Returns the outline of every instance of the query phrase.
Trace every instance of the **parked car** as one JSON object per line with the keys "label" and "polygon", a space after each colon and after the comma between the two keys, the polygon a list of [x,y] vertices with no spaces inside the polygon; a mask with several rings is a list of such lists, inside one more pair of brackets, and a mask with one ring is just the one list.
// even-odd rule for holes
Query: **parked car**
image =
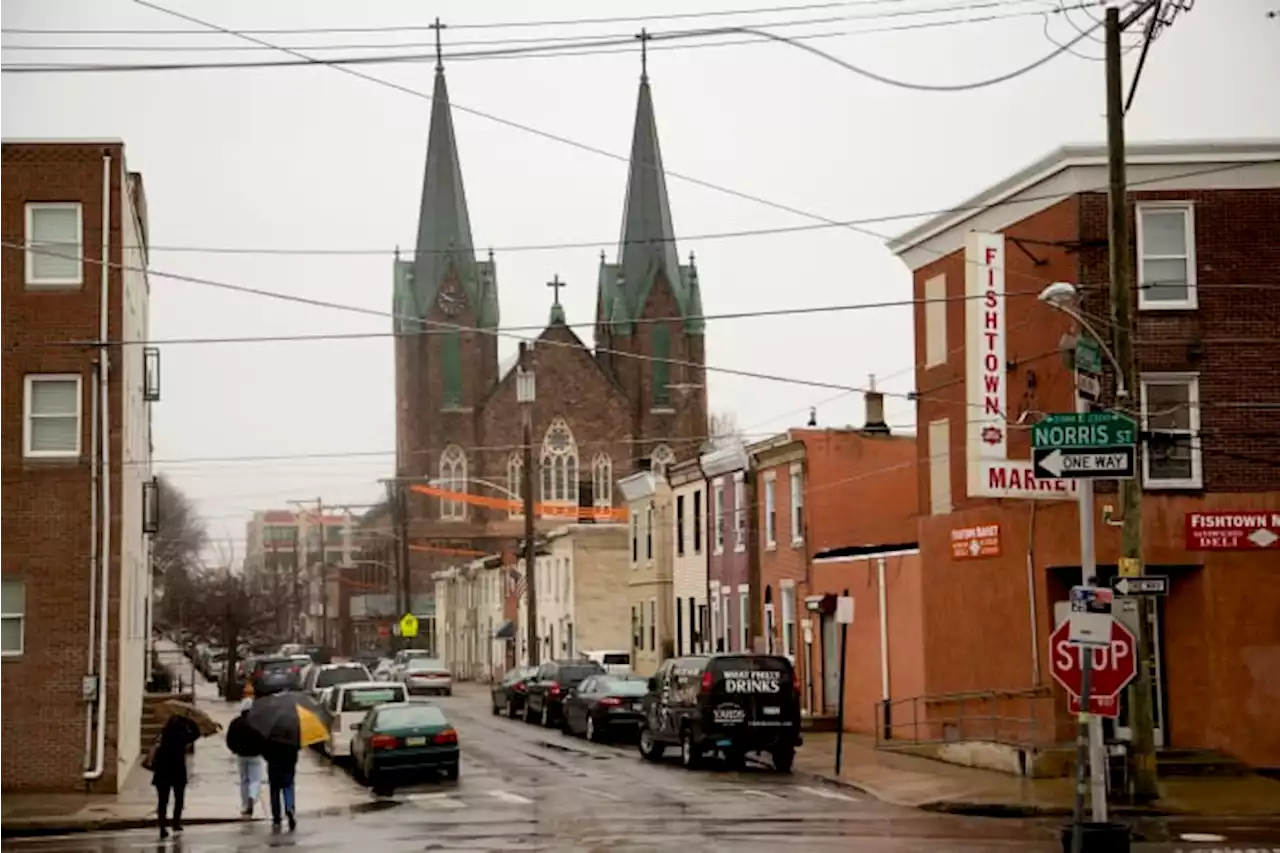
{"label": "parked car", "polygon": [[400,680],[410,696],[429,695],[452,695],[452,673],[443,662],[429,657],[413,657],[408,659],[401,671]]}
{"label": "parked car", "polygon": [[393,659],[385,657],[380,659],[372,669],[375,680],[384,681],[391,681],[395,666]]}
{"label": "parked car", "polygon": [[300,689],[302,681],[302,667],[300,662],[294,658],[277,655],[264,655],[249,660],[245,666],[256,697],[283,691]]}
{"label": "parked car", "polygon": [[307,669],[301,688],[303,692],[316,699],[324,689],[340,684],[364,681],[369,682],[373,681],[372,676],[362,664],[351,662],[346,663],[316,664]]}
{"label": "parked car", "polygon": [[786,656],[753,654],[721,654],[668,659],[648,681],[639,733],[640,755],[651,761],[659,760],[668,746],[679,746],[683,765],[691,769],[699,766],[710,753],[720,752],[731,765],[740,765],[748,752],[769,752],[776,770],[790,773],[797,748],[802,744],[800,702],[800,691],[795,670]]}
{"label": "parked car", "polygon": [[514,718],[523,711],[527,681],[538,671],[536,666],[521,666],[507,671],[491,688],[492,712],[496,715],[504,712],[509,718]]}
{"label": "parked car", "polygon": [[397,651],[393,659],[393,666],[391,678],[399,681],[408,660],[417,657],[431,657],[430,652],[424,649],[404,649]]}
{"label": "parked car", "polygon": [[343,683],[325,689],[323,706],[331,738],[321,746],[333,761],[342,760],[351,757],[351,743],[356,730],[371,708],[382,705],[404,703],[409,701],[403,685],[369,681]]}
{"label": "parked car", "polygon": [[569,690],[578,686],[585,678],[606,672],[601,664],[588,660],[562,660],[542,663],[534,676],[527,681],[523,716],[526,722],[540,721],[544,727],[560,723],[562,702]]}
{"label": "parked car", "polygon": [[637,732],[643,715],[643,699],[647,691],[647,680],[638,676],[618,676],[606,674],[590,676],[569,692],[562,705],[563,726],[566,732],[575,735],[580,734],[592,741],[600,741],[624,731],[632,736]]}
{"label": "parked car", "polygon": [[351,752],[356,774],[377,789],[397,777],[419,777],[426,773],[436,772],[451,780],[459,777],[459,736],[439,706],[432,704],[402,703],[377,706],[371,709],[355,731],[351,744]]}
{"label": "parked car", "polygon": [[583,657],[601,664],[607,673],[615,675],[628,675],[632,673],[631,655],[629,651],[621,650],[603,650],[599,651],[587,651],[583,653]]}

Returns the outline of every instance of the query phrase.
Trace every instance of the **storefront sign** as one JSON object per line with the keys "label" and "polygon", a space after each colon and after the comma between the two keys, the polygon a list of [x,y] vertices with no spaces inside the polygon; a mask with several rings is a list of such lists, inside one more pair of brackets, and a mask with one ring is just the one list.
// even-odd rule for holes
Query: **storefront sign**
{"label": "storefront sign", "polygon": [[1227,551],[1269,549],[1275,547],[1280,551],[1280,511],[1242,511],[1216,511],[1187,513],[1185,523],[1185,548],[1192,551]]}
{"label": "storefront sign", "polygon": [[1075,480],[1042,480],[1035,476],[1031,460],[1012,460],[1008,456],[1007,320],[1005,300],[1005,238],[999,233],[970,232],[966,244],[966,432],[967,492],[970,497],[1041,499],[1071,499],[1076,493]]}
{"label": "storefront sign", "polygon": [[997,524],[960,528],[952,528],[951,535],[952,558],[956,560],[978,559],[1001,556],[1000,526]]}

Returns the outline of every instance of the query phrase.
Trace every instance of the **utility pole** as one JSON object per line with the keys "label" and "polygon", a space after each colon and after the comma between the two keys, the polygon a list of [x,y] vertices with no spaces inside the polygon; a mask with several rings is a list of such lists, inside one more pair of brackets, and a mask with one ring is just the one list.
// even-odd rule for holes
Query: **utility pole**
{"label": "utility pole", "polygon": [[522,341],[519,346],[519,363],[517,379],[517,399],[521,409],[523,432],[523,504],[524,526],[525,578],[527,601],[526,641],[528,652],[528,665],[535,666],[540,663],[540,641],[538,629],[536,587],[536,563],[537,551],[535,539],[534,503],[533,406],[535,398],[535,379],[531,366],[531,357],[527,343]]}
{"label": "utility pole", "polygon": [[318,525],[320,562],[319,567],[322,610],[322,620],[320,645],[326,650],[329,645],[328,616],[327,557],[324,520],[324,507],[322,499],[317,496],[316,501],[317,506],[316,515]]}
{"label": "utility pole", "polygon": [[300,540],[298,528],[296,524],[292,528],[292,556],[291,575],[292,579],[291,588],[290,625],[289,632],[291,641],[295,643],[299,640],[298,631],[298,624],[300,617],[300,595],[299,582]]}
{"label": "utility pole", "polygon": [[[401,596],[403,604],[401,615],[411,612],[413,606],[412,591],[412,571],[408,529],[408,499],[403,482],[396,481],[398,515],[397,520],[396,544],[399,564],[402,568],[399,578]],[[405,648],[410,642],[405,638]]]}

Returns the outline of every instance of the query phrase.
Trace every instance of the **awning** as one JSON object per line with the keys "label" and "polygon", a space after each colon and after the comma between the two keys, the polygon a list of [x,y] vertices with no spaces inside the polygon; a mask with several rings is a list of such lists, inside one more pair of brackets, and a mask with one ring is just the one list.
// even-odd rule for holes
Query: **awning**
{"label": "awning", "polygon": [[494,637],[498,639],[510,639],[514,638],[516,631],[516,626],[514,621],[508,620],[501,625],[494,633]]}

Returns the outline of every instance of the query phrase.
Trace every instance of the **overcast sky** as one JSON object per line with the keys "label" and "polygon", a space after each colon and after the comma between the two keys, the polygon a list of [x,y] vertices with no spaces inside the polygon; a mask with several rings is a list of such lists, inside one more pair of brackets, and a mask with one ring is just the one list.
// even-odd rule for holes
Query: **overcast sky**
{"label": "overcast sky", "polygon": [[[2,76],[5,137],[121,138],[147,189],[152,248],[151,337],[163,345],[163,400],[155,406],[155,463],[197,501],[215,535],[241,539],[249,512],[299,497],[367,503],[393,468],[393,346],[389,336],[319,342],[177,343],[180,339],[390,332],[390,319],[239,293],[163,277],[167,272],[389,313],[393,248],[413,246],[426,145],[429,100],[325,67]],[[1101,44],[1091,40],[1015,81],[962,93],[922,93],[873,82],[793,47],[734,35],[654,46],[649,66],[666,169],[820,217],[844,220],[928,212],[956,203],[1065,143],[1100,141],[1104,130]],[[794,37],[885,76],[918,83],[959,83],[992,77],[1032,62],[1101,19],[1098,7],[1042,17],[1051,0],[856,0],[750,14],[746,0],[477,2],[171,0],[167,7],[231,29],[392,28],[377,32],[263,34],[260,39],[291,46],[373,45],[363,51],[310,51],[327,57],[429,52],[431,18],[445,21],[445,51],[489,51],[551,40],[626,38],[644,26],[656,34],[713,26],[754,25]],[[570,323],[591,321],[600,250],[616,251],[626,171],[625,163],[456,109],[454,117],[475,241],[496,251],[503,327],[541,326],[547,319],[553,274],[569,282],[562,294]],[[669,177],[680,255],[696,252],[707,314],[909,299],[910,275],[876,236],[841,227],[714,240],[701,235],[812,224],[816,220]],[[1196,3],[1152,47],[1128,126],[1129,140],[1280,136],[1280,111],[1263,105],[1280,87],[1280,20],[1267,18],[1268,0]],[[588,54],[445,60],[453,103],[610,152],[628,152],[641,60],[629,43]],[[728,319],[708,322],[707,363],[855,387],[875,373],[889,392],[909,392],[913,355],[909,308],[886,308],[784,318]],[[200,30],[196,25],[126,0],[3,0],[4,64],[279,61],[290,57],[225,34],[20,34],[15,29]],[[857,394],[711,373],[711,409],[732,413],[752,436],[803,424],[811,404],[823,425],[861,424],[864,412]],[[432,63],[361,65],[359,71],[429,95]],[[726,16],[575,24],[575,19],[732,11]],[[911,429],[914,407],[902,396],[886,403],[891,424]],[[867,226],[880,235],[896,235],[918,220],[908,216]],[[583,242],[582,248],[535,250],[520,247]],[[213,253],[214,248],[297,253]],[[517,346],[512,336],[499,344],[503,357]],[[479,27],[529,21],[541,26]]]}

